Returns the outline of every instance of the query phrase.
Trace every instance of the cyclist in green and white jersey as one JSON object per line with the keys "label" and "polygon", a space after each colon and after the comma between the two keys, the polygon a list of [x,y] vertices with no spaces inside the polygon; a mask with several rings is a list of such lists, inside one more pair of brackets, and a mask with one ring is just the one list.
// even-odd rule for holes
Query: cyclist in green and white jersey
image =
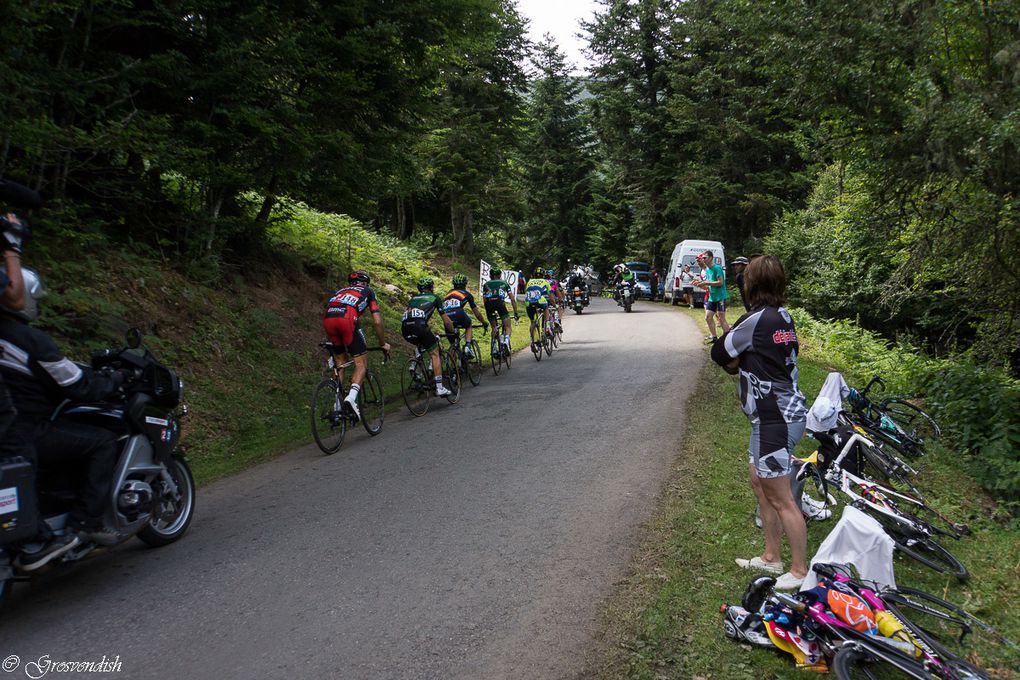
{"label": "cyclist in green and white jersey", "polygon": [[411,298],[403,316],[401,328],[403,338],[413,344],[423,353],[430,353],[435,385],[435,393],[439,396],[449,396],[450,392],[442,383],[442,374],[438,339],[429,327],[428,322],[434,312],[439,312],[448,335],[456,334],[453,324],[443,307],[443,299],[434,292],[434,280],[430,277],[424,277],[418,280],[419,294]]}
{"label": "cyclist in green and white jersey", "polygon": [[510,318],[505,303],[508,298],[511,302],[515,321],[519,318],[515,295],[506,281],[502,279],[502,271],[497,268],[490,268],[490,280],[484,283],[482,289],[482,295],[487,317],[498,317],[502,322],[502,334],[500,341],[504,351],[510,352]]}

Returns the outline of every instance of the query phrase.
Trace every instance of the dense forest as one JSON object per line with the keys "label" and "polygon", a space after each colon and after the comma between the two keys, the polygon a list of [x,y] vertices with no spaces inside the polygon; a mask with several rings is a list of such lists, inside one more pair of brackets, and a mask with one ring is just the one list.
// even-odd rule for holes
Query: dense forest
{"label": "dense forest", "polygon": [[579,77],[552,40],[529,44],[525,20],[511,0],[359,0],[268,3],[261,0],[108,0],[25,3],[4,0],[0,70],[0,175],[31,184],[48,200],[35,226],[65,244],[63,255],[129,244],[175,264],[188,276],[210,276],[220,264],[264,255],[267,225],[290,200],[348,215],[400,239],[426,241],[459,258],[480,254],[522,266],[587,261],[601,267],[630,255],[662,262],[681,237],[718,238],[731,254],[772,251],[788,264],[794,301],[820,316],[851,318],[896,340],[1018,373],[1020,357],[1020,1],[901,0],[893,2],[702,0],[605,0],[583,29],[589,37],[590,71]]}

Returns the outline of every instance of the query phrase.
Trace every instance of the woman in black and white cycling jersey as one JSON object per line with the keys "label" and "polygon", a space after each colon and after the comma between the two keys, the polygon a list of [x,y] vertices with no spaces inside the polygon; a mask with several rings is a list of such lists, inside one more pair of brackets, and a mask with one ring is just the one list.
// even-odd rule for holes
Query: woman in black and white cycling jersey
{"label": "woman in black and white cycling jersey", "polygon": [[[749,449],[751,483],[760,505],[766,546],[761,556],[736,560],[741,567],[780,574],[776,587],[782,589],[798,589],[807,573],[805,520],[792,496],[789,478],[794,447],[805,431],[807,409],[804,396],[798,388],[797,357],[799,346],[793,320],[783,307],[786,279],[781,263],[773,256],[763,256],[751,261],[745,272],[745,289],[751,309],[712,348],[712,358],[730,373],[739,373],[739,399],[751,425]],[[789,540],[792,560],[790,570],[784,573],[781,555],[781,539],[784,532]]]}

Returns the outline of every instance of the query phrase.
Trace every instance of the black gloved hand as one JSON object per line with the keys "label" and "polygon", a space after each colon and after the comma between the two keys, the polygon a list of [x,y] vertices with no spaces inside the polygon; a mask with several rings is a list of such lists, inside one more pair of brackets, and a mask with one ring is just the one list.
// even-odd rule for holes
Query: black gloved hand
{"label": "black gloved hand", "polygon": [[9,213],[8,215],[0,216],[0,229],[2,229],[2,233],[0,233],[0,250],[5,251],[11,250],[21,255],[24,242],[30,236],[30,230],[27,223],[15,215]]}

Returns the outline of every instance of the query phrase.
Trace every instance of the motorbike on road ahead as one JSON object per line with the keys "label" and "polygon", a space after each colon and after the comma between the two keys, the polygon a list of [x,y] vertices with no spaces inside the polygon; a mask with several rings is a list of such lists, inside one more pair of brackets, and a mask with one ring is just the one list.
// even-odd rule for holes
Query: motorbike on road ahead
{"label": "motorbike on road ahead", "polygon": [[589,304],[588,295],[578,286],[574,286],[571,292],[571,306],[574,310],[576,314],[580,315],[585,307]]}
{"label": "motorbike on road ahead", "polygon": [[[182,403],[183,384],[174,371],[162,365],[147,349],[141,348],[141,334],[134,329],[128,333],[128,348],[95,351],[91,363],[93,370],[118,371],[127,376],[122,389],[123,398],[116,402],[62,404],[54,415],[115,431],[121,448],[112,475],[111,491],[105,514],[105,527],[116,532],[118,544],[135,536],[153,548],[174,542],[185,533],[193,517],[196,487],[180,443],[180,421],[188,412]],[[13,503],[13,515],[0,515],[0,522],[28,528],[32,534],[40,516],[57,537],[69,532],[69,512],[82,472],[71,463],[58,470],[40,469],[37,500],[32,464],[20,457],[0,461],[0,480],[13,482],[15,487],[0,490],[21,501]],[[27,572],[18,565],[20,541],[5,539],[3,531],[0,535],[0,603],[8,593],[13,582],[27,580],[38,571]],[[104,551],[101,547],[87,539],[42,568],[74,562]]]}
{"label": "motorbike on road ahead", "polygon": [[620,304],[624,307],[625,312],[630,313],[634,297],[633,286],[631,282],[627,281],[621,281],[618,285],[618,295]]}

